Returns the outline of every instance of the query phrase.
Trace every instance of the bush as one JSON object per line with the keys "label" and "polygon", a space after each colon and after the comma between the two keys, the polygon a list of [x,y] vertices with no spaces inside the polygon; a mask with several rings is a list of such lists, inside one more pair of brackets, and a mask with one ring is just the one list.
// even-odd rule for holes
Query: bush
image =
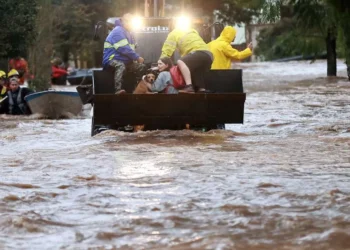
{"label": "bush", "polygon": [[47,90],[51,85],[49,81],[47,79],[43,78],[36,78],[32,80],[31,80],[28,85],[30,89],[31,89],[37,92]]}

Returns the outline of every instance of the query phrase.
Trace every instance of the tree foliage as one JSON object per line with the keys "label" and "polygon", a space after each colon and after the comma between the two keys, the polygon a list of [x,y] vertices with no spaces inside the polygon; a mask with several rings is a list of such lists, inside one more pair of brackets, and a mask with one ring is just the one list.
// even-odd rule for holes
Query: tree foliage
{"label": "tree foliage", "polygon": [[59,55],[63,57],[63,60],[67,62],[69,58],[70,53],[77,55],[83,50],[91,44],[92,37],[91,33],[92,25],[91,20],[92,14],[89,10],[88,6],[82,3],[72,0],[64,0],[61,4],[54,7],[54,12],[53,30],[56,31],[52,34],[53,38],[53,48],[57,51]]}
{"label": "tree foliage", "polygon": [[265,2],[264,0],[221,0],[220,5],[219,11],[219,16],[222,21],[227,23],[234,24],[238,24],[243,23],[247,24],[251,23],[253,19],[258,17]]}
{"label": "tree foliage", "polygon": [[295,21],[291,19],[284,19],[271,28],[268,28],[261,31],[257,39],[258,45],[255,50],[255,55],[262,56],[264,60],[274,60],[282,58],[289,57],[304,55],[318,55],[322,54],[325,50],[324,42],[322,37],[316,33],[312,35],[305,36],[305,33],[300,29]]}
{"label": "tree foliage", "polygon": [[[314,54],[316,55],[326,51],[325,42],[326,37],[329,35],[329,31],[333,31],[332,35],[336,38],[336,24],[333,12],[320,0],[291,0],[284,7],[289,7],[291,10],[291,17],[283,17],[281,14],[281,6],[285,2],[281,1],[273,2],[269,8],[264,5],[266,17],[265,15],[266,20],[274,21],[277,19],[281,20],[267,30],[262,31],[260,36],[258,39],[258,47],[256,51],[258,54],[263,56],[268,60],[297,55]],[[280,13],[276,14],[277,9]]]}
{"label": "tree foliage", "polygon": [[37,9],[37,5],[36,1],[20,0],[0,0],[0,28],[1,32],[0,41],[0,57],[5,57],[5,58],[17,56],[26,56],[28,47],[34,42],[36,36],[35,33],[35,24]]}
{"label": "tree foliage", "polygon": [[119,16],[124,12],[130,11],[134,6],[130,2],[125,0],[115,1],[106,0],[102,1],[84,0],[63,0],[54,6],[53,37],[53,46],[56,56],[62,57],[65,62],[66,62],[70,59],[77,61],[78,58],[87,62],[89,67],[94,66],[94,51],[97,49],[96,44],[92,41],[95,24],[99,21],[105,21],[108,17]]}
{"label": "tree foliage", "polygon": [[[287,1],[279,0],[272,2],[267,2],[264,6],[264,16],[269,20],[274,21],[278,19],[280,20],[276,26],[272,27],[270,31],[263,31],[258,39],[259,43],[256,53],[262,56],[269,60],[284,57],[299,55],[317,55],[327,51],[327,58],[328,66],[327,75],[336,75],[336,50],[337,28],[337,22],[334,11],[324,0],[291,0]],[[282,7],[291,9],[290,16],[286,17],[282,15]],[[276,9],[280,11],[280,15],[275,13]],[[270,4],[270,8],[265,7]]]}

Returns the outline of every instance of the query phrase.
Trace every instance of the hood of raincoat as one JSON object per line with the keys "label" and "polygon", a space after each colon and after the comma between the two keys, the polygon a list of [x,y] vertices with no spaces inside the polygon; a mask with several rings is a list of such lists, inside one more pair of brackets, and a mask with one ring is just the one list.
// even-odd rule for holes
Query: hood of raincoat
{"label": "hood of raincoat", "polygon": [[226,42],[231,43],[235,39],[236,35],[237,32],[235,28],[231,26],[226,26],[221,33],[220,38],[220,39],[225,41]]}
{"label": "hood of raincoat", "polygon": [[242,51],[238,51],[231,46],[232,41],[235,39],[236,34],[236,30],[234,27],[226,26],[222,32],[219,38],[210,42],[209,45],[210,50],[214,56],[214,60],[211,69],[222,69],[220,70],[230,69],[231,67],[232,60],[242,60],[252,55],[252,51],[248,48]]}
{"label": "hood of raincoat", "polygon": [[115,27],[121,26],[122,28],[123,26],[123,24],[121,19],[117,19],[115,22]]}

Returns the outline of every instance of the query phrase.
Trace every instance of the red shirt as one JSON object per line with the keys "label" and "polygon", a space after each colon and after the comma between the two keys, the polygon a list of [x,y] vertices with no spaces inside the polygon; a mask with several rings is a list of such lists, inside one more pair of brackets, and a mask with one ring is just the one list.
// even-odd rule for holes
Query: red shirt
{"label": "red shirt", "polygon": [[21,74],[27,73],[29,71],[28,68],[28,64],[26,60],[22,58],[18,59],[11,59],[9,62],[10,69],[14,69],[18,71]]}
{"label": "red shirt", "polygon": [[23,58],[16,59],[14,58],[9,61],[9,66],[10,70],[13,69],[17,70],[20,75],[20,84],[22,85],[27,77],[28,77],[29,70],[27,61]]}
{"label": "red shirt", "polygon": [[68,74],[66,70],[58,67],[56,66],[52,66],[52,78],[58,78]]}

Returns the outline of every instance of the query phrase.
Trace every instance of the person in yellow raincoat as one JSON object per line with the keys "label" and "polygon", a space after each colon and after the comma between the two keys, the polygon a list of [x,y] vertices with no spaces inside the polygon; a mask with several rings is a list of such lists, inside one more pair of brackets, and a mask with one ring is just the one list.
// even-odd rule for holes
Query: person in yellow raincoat
{"label": "person in yellow raincoat", "polygon": [[211,69],[230,69],[231,67],[232,60],[242,60],[252,55],[252,51],[253,47],[251,42],[245,50],[241,51],[235,50],[237,49],[232,48],[231,44],[234,40],[237,32],[235,28],[231,26],[226,26],[223,30],[221,34],[217,39],[212,41],[208,44],[210,50],[214,56],[214,60],[212,64]]}
{"label": "person in yellow raincoat", "polygon": [[2,114],[6,113],[7,107],[8,106],[3,103],[5,103],[4,101],[8,98],[7,96],[7,92],[8,90],[6,86],[7,84],[7,76],[5,72],[1,70],[0,71],[0,114]]}
{"label": "person in yellow raincoat", "polygon": [[180,90],[180,92],[194,92],[195,88],[200,92],[205,91],[204,80],[204,72],[210,70],[210,68],[213,60],[213,56],[209,49],[208,45],[206,44],[195,29],[187,28],[182,28],[178,27],[180,28],[176,28],[170,32],[162,48],[161,58],[166,57],[171,57],[177,48],[181,56],[181,58],[176,62],[183,76],[186,86],[184,89]]}
{"label": "person in yellow raincoat", "polygon": [[6,82],[7,78],[6,73],[4,71],[0,70],[0,100],[6,96],[7,92]]}

